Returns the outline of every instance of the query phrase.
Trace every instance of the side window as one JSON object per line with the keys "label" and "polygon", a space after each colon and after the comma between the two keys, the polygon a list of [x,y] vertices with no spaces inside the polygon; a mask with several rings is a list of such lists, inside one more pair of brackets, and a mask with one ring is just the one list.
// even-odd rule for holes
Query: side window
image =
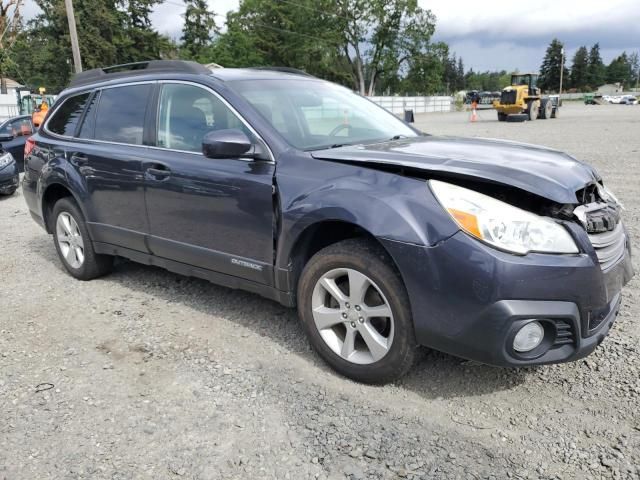
{"label": "side window", "polygon": [[79,136],[81,138],[90,139],[94,138],[95,128],[95,124],[96,112],[100,96],[100,92],[97,92],[92,98],[88,104],[84,119],[80,129]]}
{"label": "side window", "polygon": [[203,88],[190,85],[178,84],[164,84],[161,91],[158,118],[158,124],[157,147],[195,152],[202,152],[202,141],[205,134],[212,130],[233,129],[242,129],[250,138],[254,137],[242,122],[219,98]]}
{"label": "side window", "polygon": [[98,106],[98,112],[95,118],[95,133],[94,138],[99,140],[138,145],[142,145],[146,110],[152,88],[152,84],[143,84],[111,88],[102,90]]}
{"label": "side window", "polygon": [[24,136],[30,136],[33,132],[33,128],[31,122],[29,118],[23,118],[14,121],[10,123],[10,128],[11,132],[15,137]]}
{"label": "side window", "polygon": [[77,95],[67,99],[57,110],[53,116],[48,122],[47,127],[50,132],[57,134],[67,136],[74,136],[76,128],[90,94],[85,94]]}

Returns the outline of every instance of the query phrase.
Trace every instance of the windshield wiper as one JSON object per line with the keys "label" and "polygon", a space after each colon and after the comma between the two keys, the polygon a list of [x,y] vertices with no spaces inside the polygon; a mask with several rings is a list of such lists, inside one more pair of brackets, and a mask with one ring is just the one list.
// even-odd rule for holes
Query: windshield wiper
{"label": "windshield wiper", "polygon": [[407,137],[406,135],[398,134],[400,135],[396,135],[390,138],[389,141],[393,141],[402,139]]}

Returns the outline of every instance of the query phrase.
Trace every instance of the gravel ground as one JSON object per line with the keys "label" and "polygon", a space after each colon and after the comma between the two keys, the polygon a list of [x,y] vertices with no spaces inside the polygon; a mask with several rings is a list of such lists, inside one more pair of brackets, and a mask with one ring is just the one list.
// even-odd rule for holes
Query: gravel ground
{"label": "gravel ground", "polygon": [[[403,478],[451,479],[510,478],[640,478],[640,310],[639,281],[636,277],[625,289],[621,314],[610,335],[589,359],[571,364],[516,370],[492,368],[425,350],[410,375],[397,384],[380,387],[363,386],[336,376],[310,351],[294,312],[254,295],[171,274],[163,270],[121,261],[111,276],[86,283],[75,281],[63,271],[50,238],[30,219],[21,192],[0,201],[2,241],[0,299],[0,479],[117,479],[320,478],[324,479]],[[640,107],[566,105],[559,119],[520,124],[497,123],[494,112],[481,112],[480,122],[470,124],[466,113],[419,116],[417,125],[431,133],[505,138],[555,146],[595,165],[626,206],[625,219],[636,246],[640,235],[640,168]]]}

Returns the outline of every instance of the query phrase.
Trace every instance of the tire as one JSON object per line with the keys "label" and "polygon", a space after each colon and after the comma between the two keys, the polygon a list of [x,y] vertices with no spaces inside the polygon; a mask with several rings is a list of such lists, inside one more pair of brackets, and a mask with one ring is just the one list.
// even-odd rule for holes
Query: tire
{"label": "tire", "polygon": [[[299,315],[306,333],[314,350],[337,372],[356,381],[371,384],[382,384],[396,380],[406,374],[413,364],[417,348],[408,295],[401,279],[384,250],[372,242],[358,239],[351,239],[326,247],[311,258],[304,268],[299,281],[297,293]],[[359,285],[364,276],[369,282],[364,289],[364,298],[346,287],[345,280],[351,285]],[[342,296],[342,302],[338,301],[336,296],[321,284],[330,278],[334,278],[331,285],[339,289],[338,296]],[[321,320],[332,326],[321,329],[317,326],[314,306],[324,311]],[[377,312],[391,314],[378,317],[368,316],[374,307],[378,308]],[[346,342],[350,331],[354,342]],[[344,351],[353,353],[343,356]],[[355,306],[348,302],[359,302]],[[376,335],[369,333],[375,330]]]}
{"label": "tire", "polygon": [[552,109],[551,118],[558,118],[559,112],[559,107],[556,107]]}
{"label": "tire", "polygon": [[5,196],[10,196],[14,194],[17,190],[17,187],[13,187],[6,191],[0,194],[0,195]]}
{"label": "tire", "polygon": [[533,121],[537,119],[538,115],[538,107],[536,107],[536,102],[534,101],[531,101],[527,102],[527,112],[526,112],[529,121]]}
{"label": "tire", "polygon": [[497,112],[498,120],[499,121],[506,121],[508,115],[502,112]]}
{"label": "tire", "polygon": [[506,121],[509,122],[517,122],[517,123],[526,121],[528,118],[528,114],[526,113],[522,113],[520,114],[512,114],[508,116]]}
{"label": "tire", "polygon": [[[113,266],[113,256],[96,254],[83,216],[75,201],[67,196],[59,200],[54,206],[52,213],[50,226],[53,233],[55,247],[62,263],[68,272],[77,279],[87,281],[102,276],[110,272]],[[82,256],[78,252],[78,247],[82,252]]]}
{"label": "tire", "polygon": [[551,118],[552,113],[553,109],[553,106],[551,102],[548,98],[545,98],[541,100],[541,105],[539,118],[542,119],[547,119]]}

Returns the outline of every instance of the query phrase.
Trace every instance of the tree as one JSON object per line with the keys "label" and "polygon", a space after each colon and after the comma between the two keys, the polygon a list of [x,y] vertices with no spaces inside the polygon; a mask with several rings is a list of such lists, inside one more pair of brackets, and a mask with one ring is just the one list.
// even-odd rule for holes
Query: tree
{"label": "tree", "polygon": [[206,0],[185,0],[186,8],[184,19],[183,33],[181,39],[183,43],[182,47],[187,58],[199,60],[205,51],[210,45],[212,37],[216,30],[215,14],[209,10]]}
{"label": "tree", "polygon": [[573,58],[571,73],[570,83],[572,87],[581,90],[585,89],[588,85],[589,63],[589,54],[587,49],[585,46],[581,46],[576,52]]}
{"label": "tree", "polygon": [[633,70],[625,51],[620,56],[616,57],[609,65],[606,69],[606,81],[609,83],[619,83],[627,86],[631,85],[633,76]]}
{"label": "tree", "polygon": [[173,49],[169,39],[161,35],[152,28],[150,17],[153,7],[164,0],[120,0],[119,7],[121,18],[125,33],[121,39],[118,51],[118,62],[128,63],[160,58]]}
{"label": "tree", "polygon": [[633,52],[629,57],[629,64],[631,69],[632,75],[632,79],[630,86],[635,84],[636,89],[640,81],[640,57],[638,52]]}
{"label": "tree", "polygon": [[8,54],[15,42],[21,26],[21,22],[20,9],[22,5],[22,0],[0,0],[0,93],[6,93],[6,84],[3,77],[13,66],[10,58]]}
{"label": "tree", "polygon": [[354,88],[362,94],[374,95],[377,78],[388,71],[396,72],[413,57],[430,55],[429,42],[435,30],[435,17],[431,12],[418,6],[418,0],[336,0],[337,9],[336,18],[340,19],[341,49],[351,69]]}
{"label": "tree", "polygon": [[[563,43],[557,39],[553,39],[546,51],[540,70],[540,75],[538,83],[538,86],[544,90],[549,91],[557,91],[560,86],[560,76],[562,60]],[[566,80],[568,77],[568,70],[563,66],[563,75]]]}
{"label": "tree", "polygon": [[[169,40],[159,35],[150,27],[149,14],[151,6],[159,2],[150,0],[74,0],[74,8],[76,16],[80,48],[84,67],[88,69],[136,61],[163,57],[172,48]],[[72,74],[71,51],[67,19],[64,0],[35,0],[42,12],[29,22],[18,36],[9,56],[19,78],[31,88],[43,86],[53,93],[61,90],[67,85]]]}
{"label": "tree", "polygon": [[595,43],[591,48],[589,54],[589,60],[587,80],[587,84],[594,88],[596,88],[604,84],[606,77],[606,69],[601,57],[599,43]]}

